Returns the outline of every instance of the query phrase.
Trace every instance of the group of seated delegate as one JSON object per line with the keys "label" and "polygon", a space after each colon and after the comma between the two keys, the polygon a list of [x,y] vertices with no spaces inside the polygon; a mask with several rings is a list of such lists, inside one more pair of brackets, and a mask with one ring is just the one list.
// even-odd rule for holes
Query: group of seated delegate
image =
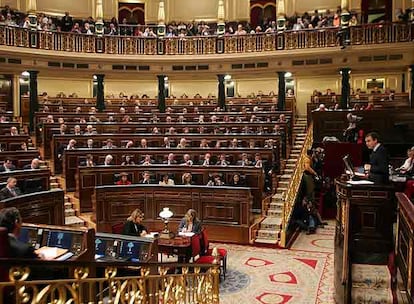
{"label": "group of seated delegate", "polygon": [[[189,186],[195,185],[192,176],[191,172],[186,172],[182,174],[180,181],[176,181],[172,178],[172,174],[166,173],[162,175],[161,180],[158,181],[153,178],[153,174],[149,171],[142,172],[142,177],[138,184],[157,184],[163,186],[173,186],[178,183],[182,185]],[[216,172],[210,176],[206,186],[223,186],[238,187],[242,187],[246,186],[246,182],[243,178],[240,173],[234,173],[229,181],[223,180],[223,176],[220,172]],[[132,183],[129,179],[129,175],[125,172],[121,172],[119,175],[119,180],[114,184],[119,185],[131,185]]]}
{"label": "group of seated delegate", "polygon": [[[15,166],[10,158],[6,158],[3,163],[4,164],[0,165],[0,173],[5,172],[9,172],[17,170],[16,166]],[[34,158],[31,162],[31,163],[24,166],[23,167],[22,169],[25,170],[33,170],[40,169],[40,159],[36,158]]]}
{"label": "group of seated delegate", "polygon": [[[189,166],[198,165],[206,167],[211,166],[219,166],[224,167],[234,165],[232,166],[249,167],[262,168],[264,164],[260,153],[255,153],[254,160],[250,160],[248,153],[242,153],[241,158],[232,164],[226,158],[226,154],[221,153],[218,158],[213,158],[212,153],[206,152],[198,164],[194,164],[194,162],[191,158],[190,154],[184,154],[181,160],[176,161],[174,153],[169,153],[166,160],[159,164],[162,164],[168,166],[174,166],[178,165],[183,166]],[[119,165],[124,166],[131,166],[136,165],[132,155],[124,155],[122,164],[113,164],[113,157],[111,154],[107,154],[104,159],[103,163],[98,165],[105,166]],[[137,165],[148,166],[155,165],[158,163],[152,158],[151,154],[145,154]],[[81,166],[89,167],[93,167],[97,165],[94,160],[93,154],[86,155],[86,160],[80,163]]]}

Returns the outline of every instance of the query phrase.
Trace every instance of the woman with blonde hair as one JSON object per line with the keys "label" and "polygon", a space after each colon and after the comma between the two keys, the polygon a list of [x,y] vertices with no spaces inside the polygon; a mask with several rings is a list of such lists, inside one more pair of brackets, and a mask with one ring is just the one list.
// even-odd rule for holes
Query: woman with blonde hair
{"label": "woman with blonde hair", "polygon": [[123,228],[122,234],[126,235],[137,236],[145,236],[147,233],[147,229],[143,224],[142,226],[142,222],[144,218],[144,213],[139,209],[135,209],[128,218]]}
{"label": "woman with blonde hair", "polygon": [[182,184],[185,185],[191,185],[193,184],[192,180],[192,176],[191,173],[187,172],[182,175]]}
{"label": "woman with blonde hair", "polygon": [[197,218],[197,214],[195,210],[193,209],[189,209],[186,213],[184,217],[181,221],[179,225],[178,231],[181,232],[187,232],[200,233],[202,229],[201,221]]}

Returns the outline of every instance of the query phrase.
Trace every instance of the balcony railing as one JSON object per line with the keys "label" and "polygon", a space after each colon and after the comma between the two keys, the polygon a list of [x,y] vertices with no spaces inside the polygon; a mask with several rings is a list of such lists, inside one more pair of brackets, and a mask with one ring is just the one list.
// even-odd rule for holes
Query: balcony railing
{"label": "balcony railing", "polygon": [[[0,269],[0,304],[17,303],[32,303],[36,304],[57,303],[71,303],[75,304],[92,303],[114,303],[179,304],[184,303],[219,304],[219,270],[217,266],[213,265],[185,264],[164,264],[160,263],[148,264],[143,264],[128,262],[96,262],[92,263],[71,261],[24,261],[1,259],[2,266]],[[31,271],[30,266],[39,278],[31,280]],[[55,278],[55,273],[58,273],[65,278]],[[4,274],[8,267],[8,278]],[[3,278],[7,282],[1,282]]]}
{"label": "balcony railing", "polygon": [[[268,33],[239,36],[212,36],[161,38],[163,39],[128,36],[100,36],[59,32],[32,31],[28,29],[0,25],[0,45],[47,50],[80,53],[95,53],[125,55],[201,55],[247,53],[260,53],[272,51],[319,48],[340,47],[342,40],[340,27],[295,31],[286,31],[278,33]],[[381,23],[349,27],[349,45],[366,45],[390,43],[409,42],[414,40],[414,24],[406,23]]]}

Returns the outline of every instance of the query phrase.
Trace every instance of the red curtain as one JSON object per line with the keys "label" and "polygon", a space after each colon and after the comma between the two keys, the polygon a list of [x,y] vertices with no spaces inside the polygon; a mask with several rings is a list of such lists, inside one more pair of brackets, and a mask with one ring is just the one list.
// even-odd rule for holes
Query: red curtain
{"label": "red curtain", "polygon": [[137,24],[145,24],[145,4],[143,3],[125,3],[119,2],[118,10],[119,22],[122,23],[122,21],[125,17],[127,19],[128,23]]}
{"label": "red curtain", "polygon": [[251,25],[253,26],[262,25],[262,23],[268,20],[276,20],[276,1],[274,0],[250,0],[250,15]]}

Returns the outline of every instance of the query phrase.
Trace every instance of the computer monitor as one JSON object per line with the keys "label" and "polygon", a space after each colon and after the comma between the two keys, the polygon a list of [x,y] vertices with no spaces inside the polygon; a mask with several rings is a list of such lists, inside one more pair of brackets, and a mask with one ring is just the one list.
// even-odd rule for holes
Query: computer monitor
{"label": "computer monitor", "polygon": [[101,238],[95,238],[95,255],[104,257],[106,253],[106,240]]}
{"label": "computer monitor", "polygon": [[141,245],[139,242],[129,241],[124,240],[126,241],[121,241],[119,253],[119,257],[125,258],[129,258],[135,260],[139,260],[140,247]]}
{"label": "computer monitor", "polygon": [[20,231],[19,238],[18,236],[19,241],[30,244],[32,247],[37,248],[41,245],[39,245],[39,240],[38,229],[23,227],[22,227]]}
{"label": "computer monitor", "polygon": [[51,247],[55,247],[67,249],[71,249],[72,243],[72,233],[70,233],[62,231],[50,231],[48,236],[47,245],[47,246]]}

